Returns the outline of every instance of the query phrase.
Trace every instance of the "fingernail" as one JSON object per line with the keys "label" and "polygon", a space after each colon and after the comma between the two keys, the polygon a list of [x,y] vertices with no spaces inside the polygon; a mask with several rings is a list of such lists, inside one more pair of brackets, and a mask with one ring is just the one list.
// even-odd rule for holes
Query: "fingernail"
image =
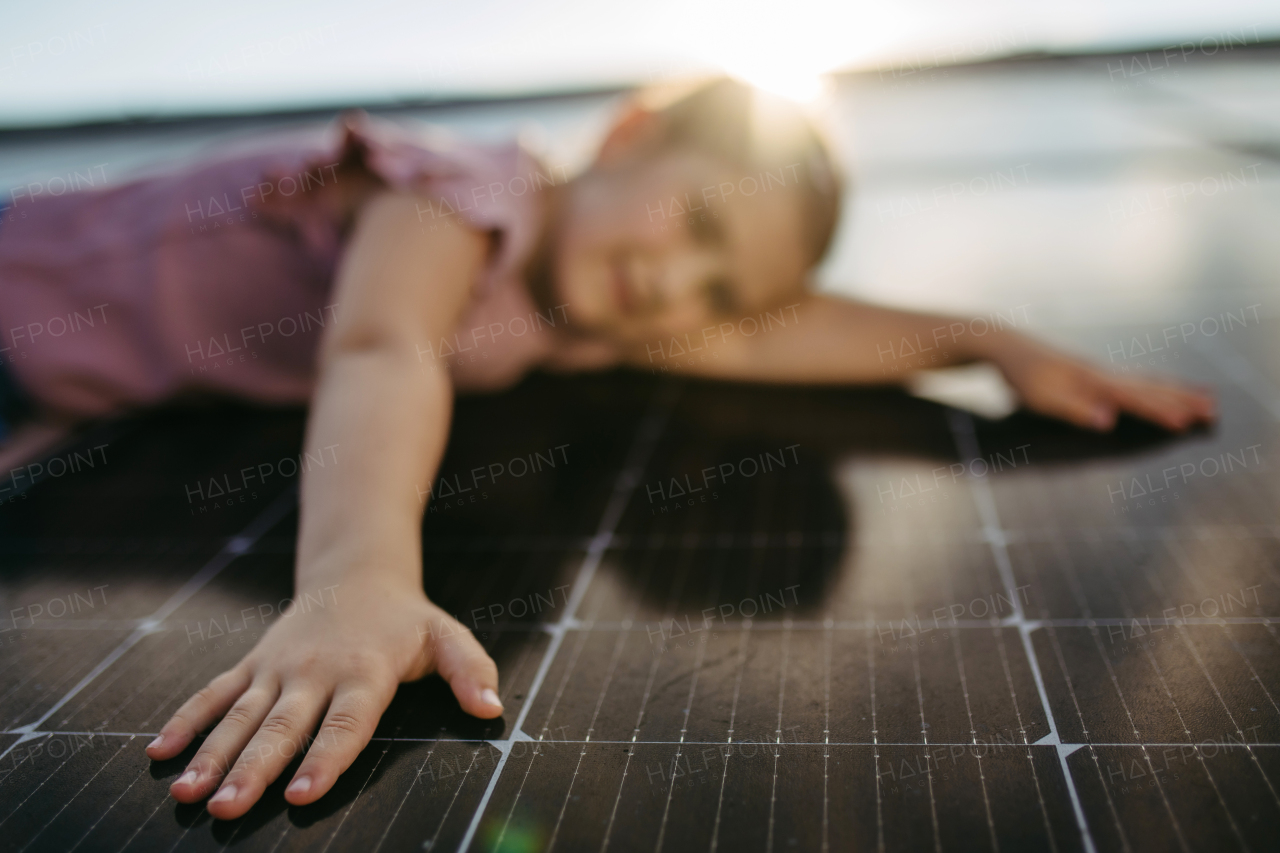
{"label": "fingernail", "polygon": [[235,785],[225,785],[208,801],[212,803],[228,802],[234,800],[237,793],[237,789]]}
{"label": "fingernail", "polygon": [[147,749],[152,749],[161,746],[164,740],[164,736],[159,734],[152,742],[148,744]]}
{"label": "fingernail", "polygon": [[494,706],[500,709],[503,707],[501,702],[498,696],[494,690],[490,688],[486,688],[482,691],[481,696],[482,702],[488,705]]}
{"label": "fingernail", "polygon": [[199,776],[196,770],[188,770],[179,778],[175,784],[194,784]]}
{"label": "fingernail", "polygon": [[288,787],[286,792],[293,794],[305,794],[311,789],[311,781],[309,777],[303,776],[294,780]]}
{"label": "fingernail", "polygon": [[1092,415],[1092,422],[1094,426],[1100,429],[1104,429],[1111,424],[1111,412],[1106,406],[1099,406],[1094,408]]}

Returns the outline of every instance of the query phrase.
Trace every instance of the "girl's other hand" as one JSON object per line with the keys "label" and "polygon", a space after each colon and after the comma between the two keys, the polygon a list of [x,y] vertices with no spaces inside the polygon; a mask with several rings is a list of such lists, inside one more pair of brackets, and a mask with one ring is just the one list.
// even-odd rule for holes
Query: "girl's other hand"
{"label": "girl's other hand", "polygon": [[1033,411],[1067,421],[1080,427],[1100,431],[1112,430],[1121,412],[1148,420],[1170,431],[1180,432],[1200,423],[1209,423],[1217,418],[1214,397],[1207,390],[1190,388],[1165,380],[1149,378],[1112,377],[1085,363],[1064,355],[1029,339],[1019,336],[1006,339],[989,356],[1018,393],[1024,405]]}
{"label": "girl's other hand", "polygon": [[173,715],[146,751],[150,759],[167,760],[182,752],[202,730],[221,719],[170,791],[175,800],[193,804],[217,790],[206,806],[216,819],[234,819],[246,813],[297,754],[307,753],[284,794],[292,805],[306,805],[325,795],[367,744],[399,685],[437,671],[450,685],[464,711],[486,720],[501,715],[496,665],[469,631],[421,593],[366,584],[359,588],[337,587],[334,603],[279,619],[240,663],[211,681]]}

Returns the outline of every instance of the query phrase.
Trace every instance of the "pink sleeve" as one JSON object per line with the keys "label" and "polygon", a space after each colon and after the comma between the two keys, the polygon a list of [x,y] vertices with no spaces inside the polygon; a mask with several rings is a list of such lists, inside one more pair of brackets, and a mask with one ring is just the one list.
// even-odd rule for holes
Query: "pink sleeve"
{"label": "pink sleeve", "polygon": [[327,151],[328,163],[355,157],[391,187],[410,190],[423,197],[418,212],[424,228],[468,227],[498,235],[495,252],[480,284],[481,293],[490,289],[494,280],[519,275],[535,246],[541,210],[537,190],[561,182],[564,177],[542,166],[515,142],[491,147],[457,139],[439,128],[399,124],[355,111],[340,116],[332,130],[337,137]]}

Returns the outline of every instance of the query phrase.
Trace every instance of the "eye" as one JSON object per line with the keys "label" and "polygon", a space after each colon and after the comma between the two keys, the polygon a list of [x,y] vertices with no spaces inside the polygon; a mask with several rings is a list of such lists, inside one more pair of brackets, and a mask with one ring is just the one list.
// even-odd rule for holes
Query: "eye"
{"label": "eye", "polygon": [[709,306],[714,313],[721,316],[733,316],[738,310],[738,301],[732,284],[726,279],[718,277],[708,280],[703,288]]}

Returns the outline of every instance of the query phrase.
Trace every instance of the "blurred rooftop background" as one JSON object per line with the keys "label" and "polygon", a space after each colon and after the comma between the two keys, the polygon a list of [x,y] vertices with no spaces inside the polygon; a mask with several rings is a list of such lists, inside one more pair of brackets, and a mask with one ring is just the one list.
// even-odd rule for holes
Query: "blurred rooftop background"
{"label": "blurred rooftop background", "polygon": [[[66,4],[11,7],[0,48],[0,164],[0,191],[55,191],[73,173],[113,183],[265,130],[329,120],[338,108],[356,104],[397,118],[427,120],[480,140],[517,137],[551,164],[575,170],[589,158],[626,87],[692,71],[721,69],[798,97],[817,97],[854,185],[832,253],[818,276],[825,287],[876,301],[937,311],[1018,313],[1047,333],[1066,327],[1195,322],[1226,309],[1280,316],[1274,293],[1280,262],[1280,117],[1280,4],[1225,0],[1216,4],[1090,3],[1032,9],[1001,3],[848,5],[841,11],[805,1],[780,9],[753,3],[611,5],[580,2],[435,4],[250,4],[236,1],[197,11],[133,2],[112,10]],[[1104,347],[1085,355],[1107,361]]]}
{"label": "blurred rooftop background", "polygon": [[1036,53],[1069,54],[1169,47],[1226,51],[1280,37],[1280,5],[1268,0],[1123,0],[1088,0],[1067,4],[1037,4],[1007,0],[906,0],[890,3],[802,0],[781,4],[750,0],[648,0],[644,3],[590,0],[428,2],[296,0],[269,3],[229,0],[212,5],[130,0],[108,4],[69,0],[62,2],[8,4],[0,45],[0,127],[125,120],[150,117],[514,96],[626,86],[697,72],[726,71],[764,87],[802,98],[815,93],[819,74],[847,70],[928,68]]}

